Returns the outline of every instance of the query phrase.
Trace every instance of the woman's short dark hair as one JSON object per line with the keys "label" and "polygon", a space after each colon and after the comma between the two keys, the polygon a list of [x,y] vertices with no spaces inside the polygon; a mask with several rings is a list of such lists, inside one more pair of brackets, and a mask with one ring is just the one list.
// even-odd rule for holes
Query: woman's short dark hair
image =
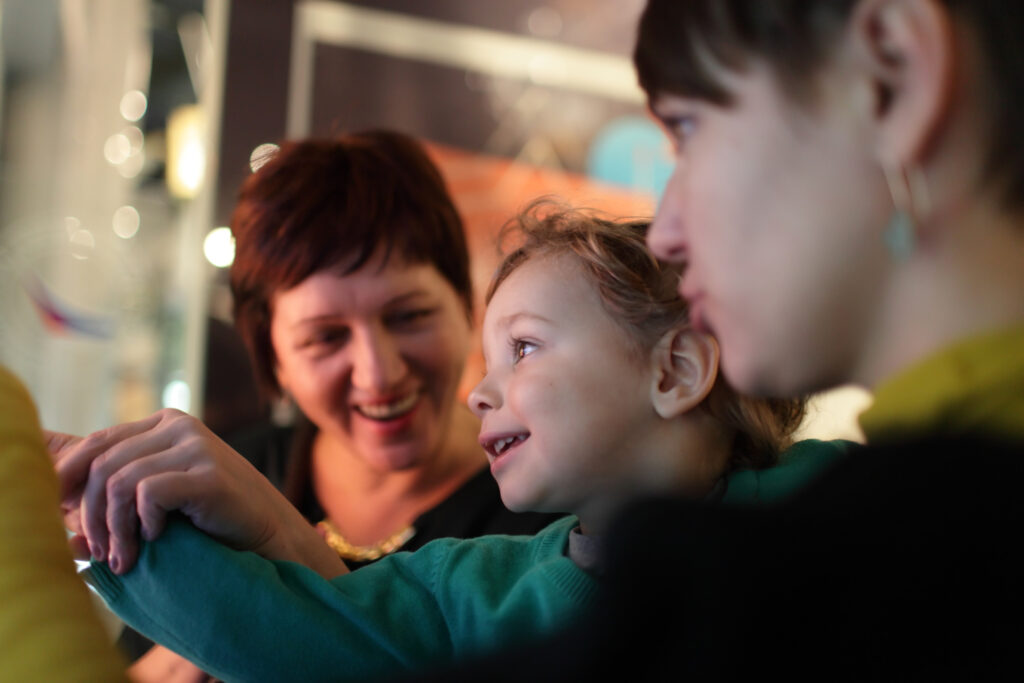
{"label": "woman's short dark hair", "polygon": [[[733,98],[716,71],[716,67],[741,72],[752,57],[770,64],[782,87],[797,101],[808,99],[814,91],[812,77],[829,56],[829,52],[859,0],[649,0],[639,22],[634,58],[640,84],[650,99],[664,93],[699,98],[727,107]],[[1024,13],[1002,0],[939,0],[950,12],[953,19],[972,30],[984,70],[979,74],[989,119],[986,175],[983,179],[1000,185],[1004,205],[1010,210],[1024,210],[1024,128],[1019,123],[1019,113],[1024,106],[1024,53],[1019,44],[1024,31]]]}
{"label": "woman's short dark hair", "polygon": [[420,143],[411,137],[392,131],[365,131],[330,139],[287,141],[243,183],[230,222],[237,249],[230,276],[235,324],[249,349],[260,386],[273,396],[280,392],[275,373],[276,359],[270,338],[271,300],[275,293],[295,287],[311,275],[326,269],[336,269],[340,275],[354,273],[382,248],[386,260],[395,254],[409,264],[432,264],[452,286],[463,302],[468,320],[473,318],[473,297],[467,244],[463,224],[441,175]]}

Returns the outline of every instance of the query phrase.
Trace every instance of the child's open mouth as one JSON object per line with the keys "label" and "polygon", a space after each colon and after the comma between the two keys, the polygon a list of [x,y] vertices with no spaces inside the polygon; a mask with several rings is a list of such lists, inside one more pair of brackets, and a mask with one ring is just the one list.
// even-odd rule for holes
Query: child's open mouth
{"label": "child's open mouth", "polygon": [[516,445],[529,438],[529,433],[523,433],[519,434],[501,437],[485,442],[483,445],[486,451],[492,456],[496,458],[505,453]]}

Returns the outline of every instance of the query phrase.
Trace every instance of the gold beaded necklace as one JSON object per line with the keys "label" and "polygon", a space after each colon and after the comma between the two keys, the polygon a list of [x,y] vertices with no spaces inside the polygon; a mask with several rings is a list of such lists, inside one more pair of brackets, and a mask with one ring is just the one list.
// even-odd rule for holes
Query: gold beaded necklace
{"label": "gold beaded necklace", "polygon": [[399,549],[415,535],[416,531],[414,527],[410,525],[373,545],[367,546],[361,546],[350,543],[337,529],[330,520],[324,519],[315,526],[324,538],[326,542],[342,559],[360,562],[364,562],[376,560]]}

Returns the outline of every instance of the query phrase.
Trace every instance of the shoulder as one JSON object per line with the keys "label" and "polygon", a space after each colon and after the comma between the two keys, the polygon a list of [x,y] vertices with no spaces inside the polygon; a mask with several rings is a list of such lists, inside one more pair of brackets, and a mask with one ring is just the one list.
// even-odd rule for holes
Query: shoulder
{"label": "shoulder", "polygon": [[32,415],[32,422],[36,423],[35,412],[35,406],[27,389],[18,377],[5,367],[0,364],[0,420],[13,425],[17,424],[24,420],[26,416]]}
{"label": "shoulder", "polygon": [[5,485],[24,486],[29,479],[43,481],[49,486],[56,481],[51,463],[46,454],[46,449],[35,404],[25,386],[14,374],[0,366],[0,451],[2,455],[0,466]]}
{"label": "shoulder", "polygon": [[860,444],[845,440],[829,440],[807,439],[795,443],[780,456],[779,461],[775,466],[759,470],[744,470],[733,473],[726,478],[727,489],[722,499],[722,503],[764,503],[776,501],[790,496],[842,460],[852,451],[861,448]]}
{"label": "shoulder", "polygon": [[441,538],[431,541],[415,552],[396,553],[395,556],[403,556],[405,561],[422,561],[434,563],[505,563],[530,565],[548,558],[563,556],[570,531],[579,523],[575,517],[567,515],[553,521],[534,534],[489,534],[471,538]]}
{"label": "shoulder", "polygon": [[414,551],[401,551],[385,557],[366,567],[358,570],[356,574],[369,570],[388,573],[396,571],[421,577],[423,581],[431,583],[442,593],[451,589],[460,593],[467,584],[488,583],[489,589],[498,590],[521,581],[523,576],[540,570],[545,565],[573,564],[564,553],[570,531],[578,523],[575,517],[568,516],[551,523],[537,534],[493,534],[464,539],[446,537],[433,540]]}
{"label": "shoulder", "polygon": [[448,537],[461,538],[472,538],[485,535],[500,534],[533,535],[565,515],[538,513],[517,513],[511,511],[502,503],[497,485],[486,466],[482,468],[443,501],[420,516],[415,523],[417,534],[408,548],[415,549],[435,539]]}

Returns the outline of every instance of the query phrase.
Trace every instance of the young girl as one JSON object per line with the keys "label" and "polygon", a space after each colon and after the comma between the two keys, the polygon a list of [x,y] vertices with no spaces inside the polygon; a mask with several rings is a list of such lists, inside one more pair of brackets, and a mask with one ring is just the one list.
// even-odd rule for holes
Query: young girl
{"label": "young girl", "polygon": [[[310,531],[277,518],[275,500],[260,501],[267,487],[237,485],[244,468],[221,466],[233,481],[215,494],[210,486],[189,501],[140,501],[140,508],[179,509],[216,538],[249,552],[234,550],[178,520],[170,522],[158,540],[144,545],[137,568],[119,576],[103,563],[93,563],[90,580],[115,612],[129,624],[226,680],[363,679],[471,657],[563,628],[593,600],[602,570],[601,535],[614,511],[637,495],[669,492],[713,500],[772,500],[798,487],[841,453],[844,444],[802,443],[780,467],[768,471],[803,415],[803,401],[750,399],[737,394],[718,377],[718,342],[688,325],[686,306],[675,292],[679,272],[652,259],[643,245],[647,223],[609,221],[598,216],[543,206],[523,215],[516,225],[523,243],[504,260],[491,287],[483,333],[487,372],[468,400],[483,422],[480,438],[505,503],[513,510],[573,512],[533,537],[491,536],[468,540],[440,539],[414,552],[400,552],[349,574],[341,563],[329,567],[314,557],[315,572],[289,559],[304,562]],[[243,528],[263,532],[236,534],[234,522],[218,524],[200,510],[203,497],[230,501]],[[71,453],[62,473],[82,472],[88,449]],[[143,512],[143,530],[151,538],[160,524]],[[138,486],[140,498],[153,495],[144,478]],[[65,477],[66,491],[82,483]],[[158,461],[142,467],[159,472]],[[113,449],[130,448],[130,438]]]}

